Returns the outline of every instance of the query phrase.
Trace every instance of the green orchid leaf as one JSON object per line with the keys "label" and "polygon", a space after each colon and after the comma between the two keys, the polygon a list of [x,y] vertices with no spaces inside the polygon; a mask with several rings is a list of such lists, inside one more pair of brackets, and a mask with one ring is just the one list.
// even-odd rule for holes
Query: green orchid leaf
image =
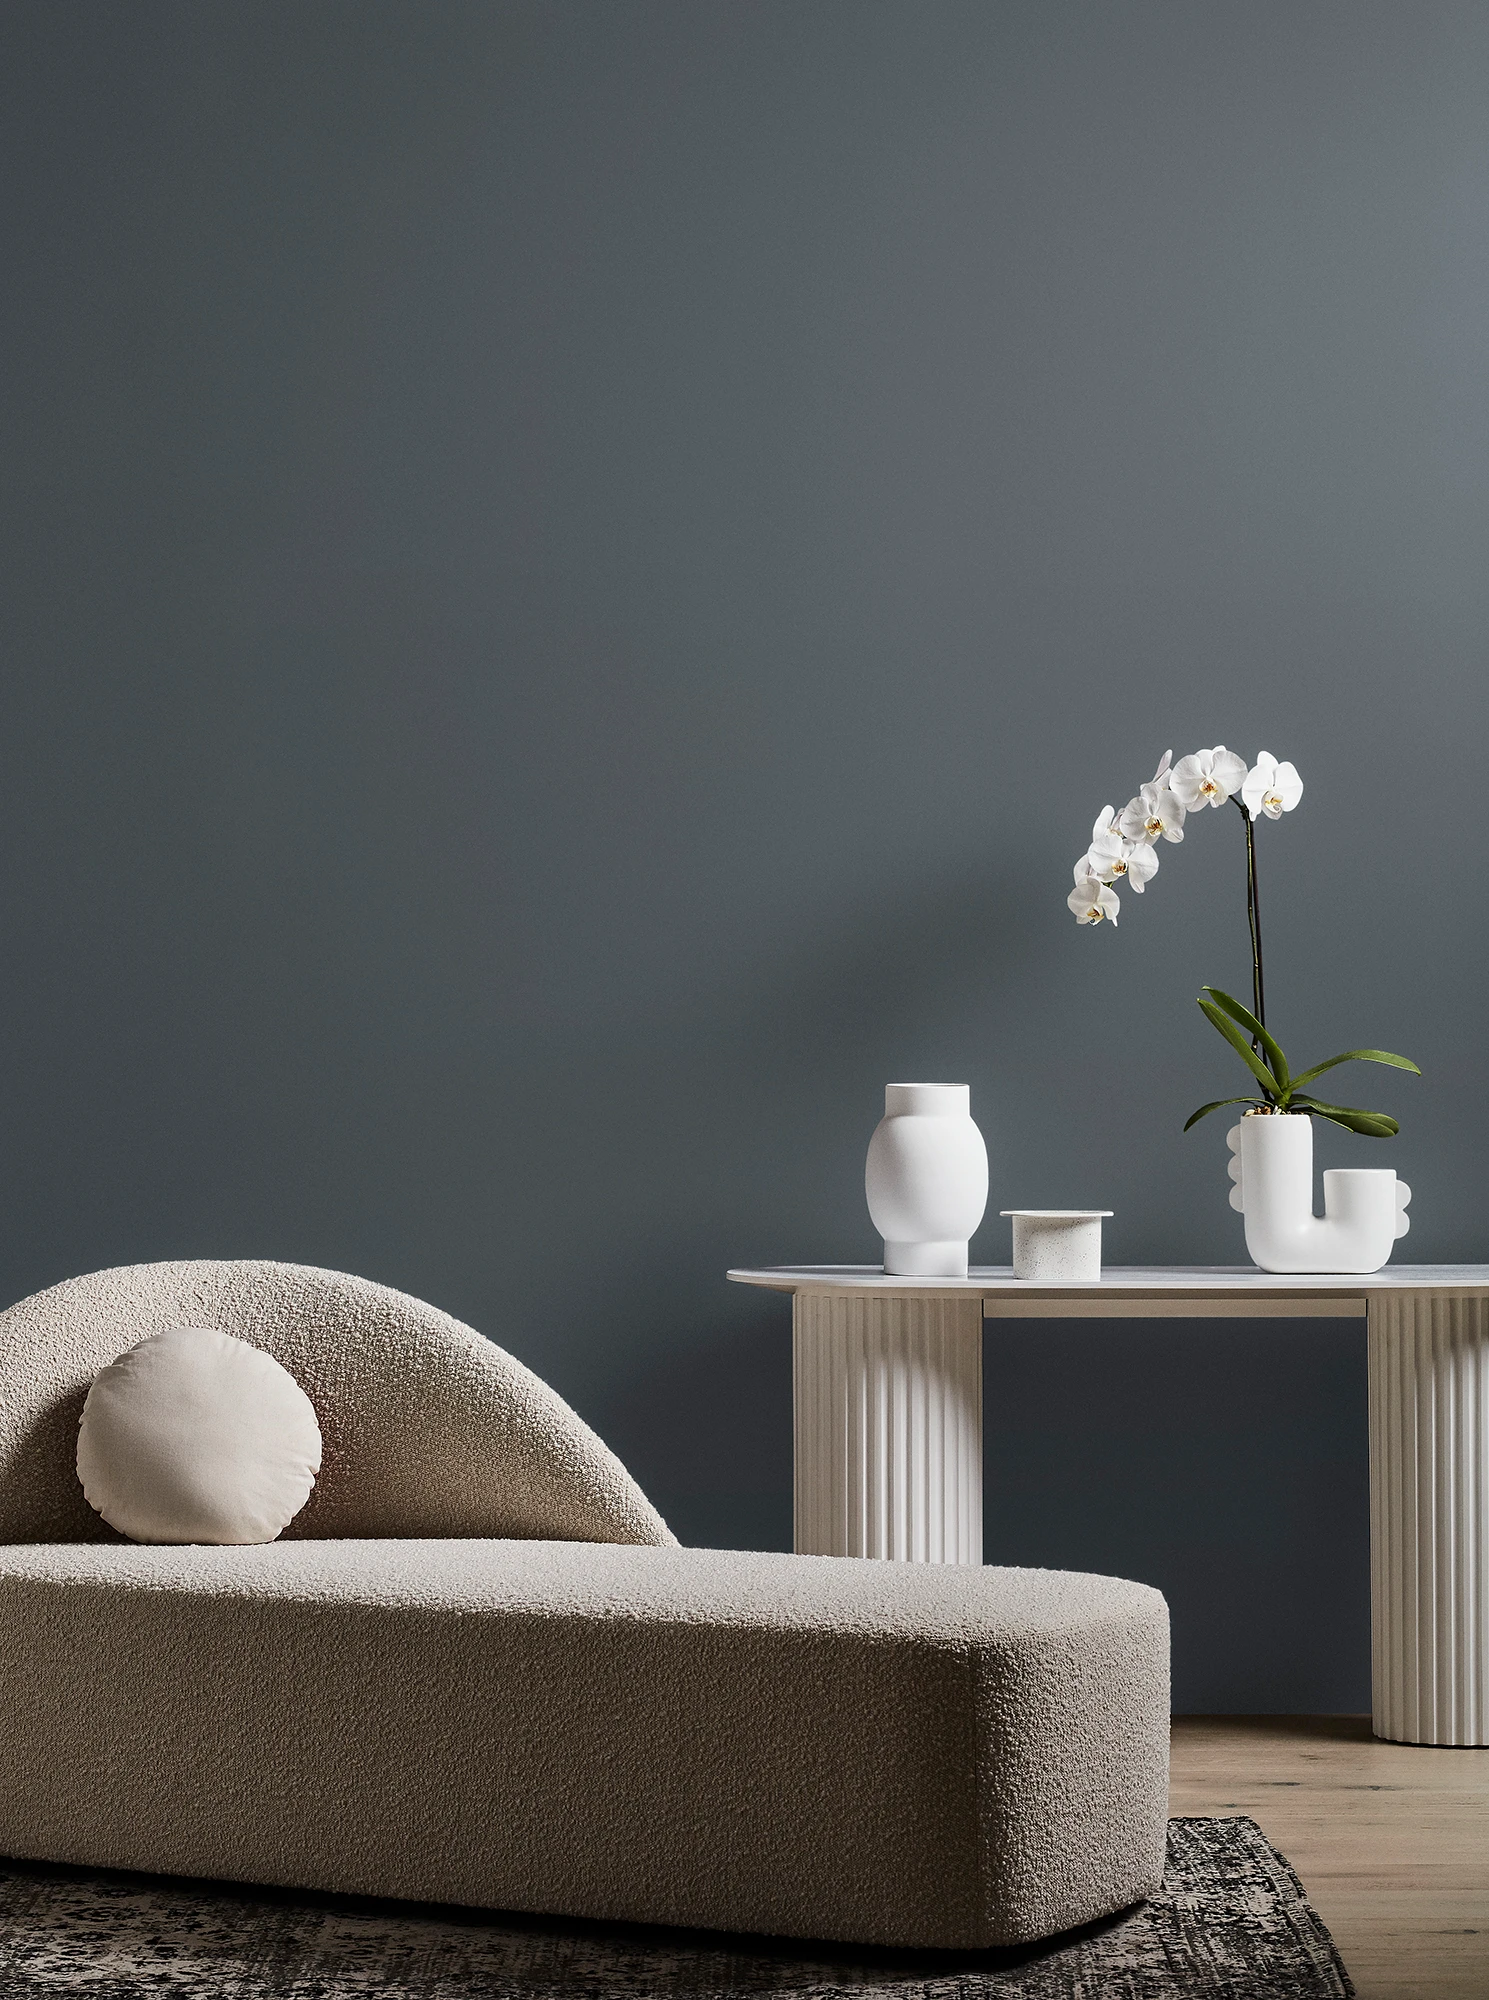
{"label": "green orchid leaf", "polygon": [[1289,1083],[1288,1065],[1283,1051],[1258,1018],[1231,996],[1216,988],[1206,986],[1203,990],[1235,1021],[1239,1023],[1250,1037],[1259,1042],[1266,1060],[1283,1091],[1287,1090]]}
{"label": "green orchid leaf", "polygon": [[1213,1002],[1199,997],[1197,1003],[1206,1016],[1237,1052],[1261,1085],[1269,1098],[1279,1098],[1284,1094],[1283,1089],[1271,1072],[1254,1053],[1246,1039],[1232,1021]]}
{"label": "green orchid leaf", "polygon": [[1256,1105],[1260,1101],[1249,1097],[1235,1097],[1230,1099],[1213,1101],[1196,1110],[1185,1123],[1182,1131],[1186,1132],[1201,1119],[1216,1109],[1238,1104]]}
{"label": "green orchid leaf", "polygon": [[1396,1120],[1383,1116],[1376,1117],[1366,1113],[1354,1113],[1342,1114],[1324,1111],[1319,1107],[1311,1107],[1312,1114],[1326,1119],[1358,1135],[1376,1138],[1392,1138],[1398,1135],[1399,1126]]}
{"label": "green orchid leaf", "polygon": [[1352,1060],[1365,1060],[1397,1067],[1419,1075],[1421,1071],[1415,1063],[1403,1057],[1379,1050],[1363,1049],[1345,1052],[1311,1068],[1294,1080],[1294,1086],[1313,1080],[1331,1068]]}
{"label": "green orchid leaf", "polygon": [[1296,1092],[1295,1101],[1306,1105],[1311,1114],[1321,1116],[1359,1135],[1379,1138],[1396,1136],[1399,1131],[1399,1122],[1386,1114],[1376,1113],[1357,1108],[1326,1104],[1302,1092]]}

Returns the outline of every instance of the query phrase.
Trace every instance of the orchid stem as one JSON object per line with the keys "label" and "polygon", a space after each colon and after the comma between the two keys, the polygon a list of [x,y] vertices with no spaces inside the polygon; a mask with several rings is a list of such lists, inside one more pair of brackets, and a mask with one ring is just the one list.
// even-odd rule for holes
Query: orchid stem
{"label": "orchid stem", "polygon": [[[1254,821],[1240,798],[1236,797],[1234,801],[1242,813],[1246,828],[1247,874],[1247,903],[1253,962],[1253,1011],[1258,1021],[1265,1027],[1264,979],[1254,840]],[[1258,1043],[1253,1038],[1253,1050],[1257,1049]]]}

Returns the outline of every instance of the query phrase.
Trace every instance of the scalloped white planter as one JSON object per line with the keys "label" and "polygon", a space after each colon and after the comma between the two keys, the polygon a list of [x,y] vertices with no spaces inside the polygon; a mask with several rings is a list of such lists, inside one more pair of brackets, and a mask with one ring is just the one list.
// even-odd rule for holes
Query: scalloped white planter
{"label": "scalloped white planter", "polygon": [[1305,1114],[1245,1116],[1226,1136],[1233,1156],[1228,1170],[1234,1183],[1229,1204],[1244,1215],[1247,1248],[1260,1269],[1276,1273],[1377,1271],[1389,1260],[1394,1241],[1408,1233],[1410,1188],[1389,1169],[1329,1169],[1323,1174],[1325,1213],[1321,1219],[1313,1214],[1313,1120]]}
{"label": "scalloped white planter", "polygon": [[871,1219],[884,1240],[884,1272],[889,1275],[966,1278],[969,1240],[983,1218],[988,1196],[988,1163],[984,1141],[970,1114],[970,1087],[963,1084],[886,1084],[884,1116],[869,1144],[864,1183]]}

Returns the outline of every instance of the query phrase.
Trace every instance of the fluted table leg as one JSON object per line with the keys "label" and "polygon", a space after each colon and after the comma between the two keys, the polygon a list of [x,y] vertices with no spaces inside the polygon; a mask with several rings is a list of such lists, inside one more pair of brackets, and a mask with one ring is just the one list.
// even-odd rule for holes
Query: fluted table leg
{"label": "fluted table leg", "polygon": [[981,1447],[982,1303],[980,1297],[856,1296],[797,1292],[794,1305],[795,1547],[798,1553],[863,1556],[927,1562],[982,1563]]}
{"label": "fluted table leg", "polygon": [[1382,1290],[1369,1299],[1369,1390],[1371,1491],[1373,1707],[1375,1735],[1392,1740],[1435,1745],[1489,1745],[1489,1408],[1489,1300]]}

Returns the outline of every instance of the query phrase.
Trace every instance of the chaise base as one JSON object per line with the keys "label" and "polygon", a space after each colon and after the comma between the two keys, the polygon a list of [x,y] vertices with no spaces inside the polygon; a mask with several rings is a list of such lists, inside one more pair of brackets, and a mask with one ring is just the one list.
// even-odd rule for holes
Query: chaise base
{"label": "chaise base", "polygon": [[1030,1941],[1110,1913],[1156,1891],[1162,1876],[1167,1809],[1168,1649],[1164,1600],[1146,1586],[1079,1574],[568,1542],[384,1540],[276,1543],[259,1549],[36,1545],[0,1549],[0,1851],[23,1857],[550,1913],[905,1946],[974,1948]]}

